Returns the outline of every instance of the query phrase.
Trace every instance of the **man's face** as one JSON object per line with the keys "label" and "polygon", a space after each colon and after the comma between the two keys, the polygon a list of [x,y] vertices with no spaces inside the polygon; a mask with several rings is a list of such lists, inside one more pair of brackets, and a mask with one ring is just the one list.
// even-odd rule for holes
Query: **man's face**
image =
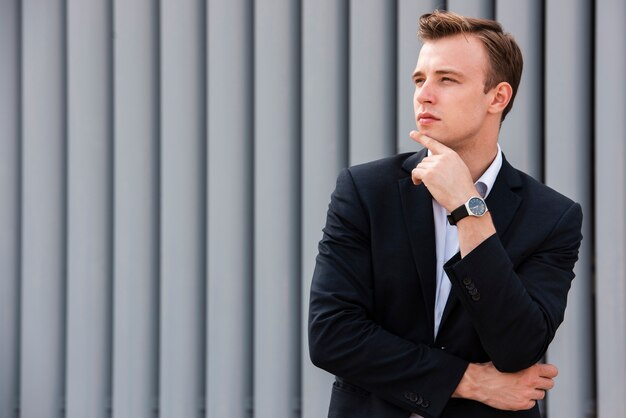
{"label": "man's face", "polygon": [[488,63],[488,56],[482,43],[475,36],[456,35],[426,42],[421,50],[413,77],[415,88],[413,103],[417,127],[419,131],[454,149],[470,146],[484,136],[489,104],[493,98],[492,91],[484,94],[484,85]]}

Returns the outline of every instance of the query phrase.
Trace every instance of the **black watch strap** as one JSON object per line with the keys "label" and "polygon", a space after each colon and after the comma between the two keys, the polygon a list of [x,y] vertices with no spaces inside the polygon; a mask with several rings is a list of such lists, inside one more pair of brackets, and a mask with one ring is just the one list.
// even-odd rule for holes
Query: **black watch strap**
{"label": "black watch strap", "polygon": [[447,217],[450,224],[450,225],[454,225],[462,219],[468,216],[469,216],[469,214],[465,205],[466,204],[463,204],[451,212]]}

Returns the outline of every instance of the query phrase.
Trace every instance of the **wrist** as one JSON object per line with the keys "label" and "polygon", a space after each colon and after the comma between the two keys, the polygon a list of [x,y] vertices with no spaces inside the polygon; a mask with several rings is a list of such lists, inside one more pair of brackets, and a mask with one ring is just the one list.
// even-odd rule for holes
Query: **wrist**
{"label": "wrist", "polygon": [[472,395],[474,392],[476,386],[474,376],[476,367],[480,367],[478,364],[470,363],[464,373],[458,385],[452,394],[453,399],[454,398],[473,399]]}
{"label": "wrist", "polygon": [[461,380],[452,395],[453,398],[460,398],[474,400],[482,403],[483,399],[480,393],[481,385],[477,382],[479,381],[478,376],[486,366],[480,364],[470,363],[467,368]]}
{"label": "wrist", "polygon": [[464,257],[477,247],[487,239],[496,233],[496,230],[489,212],[486,212],[484,216],[478,217],[469,216],[459,221],[456,226],[458,231],[459,241],[459,246],[461,257]]}
{"label": "wrist", "polygon": [[467,217],[482,217],[488,210],[485,200],[477,194],[473,194],[461,204],[451,211],[448,216],[448,220],[451,225],[456,225],[458,222]]}
{"label": "wrist", "polygon": [[481,196],[473,184],[472,187],[467,189],[462,193],[456,194],[454,200],[451,202],[450,207],[445,207],[449,214],[450,213],[461,206],[465,205],[469,199],[476,196]]}

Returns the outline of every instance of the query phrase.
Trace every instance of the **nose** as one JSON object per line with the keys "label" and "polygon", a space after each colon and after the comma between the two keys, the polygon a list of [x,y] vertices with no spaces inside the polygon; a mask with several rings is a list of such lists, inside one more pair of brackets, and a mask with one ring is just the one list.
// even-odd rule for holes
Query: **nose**
{"label": "nose", "polygon": [[420,104],[427,103],[434,103],[434,97],[432,89],[428,81],[424,81],[420,85],[416,85],[414,96],[415,102]]}

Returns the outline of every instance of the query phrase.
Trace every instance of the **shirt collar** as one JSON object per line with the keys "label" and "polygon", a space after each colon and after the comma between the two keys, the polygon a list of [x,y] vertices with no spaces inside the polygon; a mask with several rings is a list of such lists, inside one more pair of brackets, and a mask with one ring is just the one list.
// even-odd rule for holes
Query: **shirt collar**
{"label": "shirt collar", "polygon": [[[475,183],[476,186],[482,198],[486,198],[489,194],[494,184],[503,162],[502,152],[499,144],[497,144],[497,153],[495,158],[487,169]],[[428,149],[428,156],[432,155],[431,151]]]}
{"label": "shirt collar", "polygon": [[496,180],[498,174],[501,168],[503,160],[502,153],[501,149],[499,144],[497,144],[497,153],[495,158],[487,169],[477,181],[475,184],[482,197],[485,198],[488,196]]}

